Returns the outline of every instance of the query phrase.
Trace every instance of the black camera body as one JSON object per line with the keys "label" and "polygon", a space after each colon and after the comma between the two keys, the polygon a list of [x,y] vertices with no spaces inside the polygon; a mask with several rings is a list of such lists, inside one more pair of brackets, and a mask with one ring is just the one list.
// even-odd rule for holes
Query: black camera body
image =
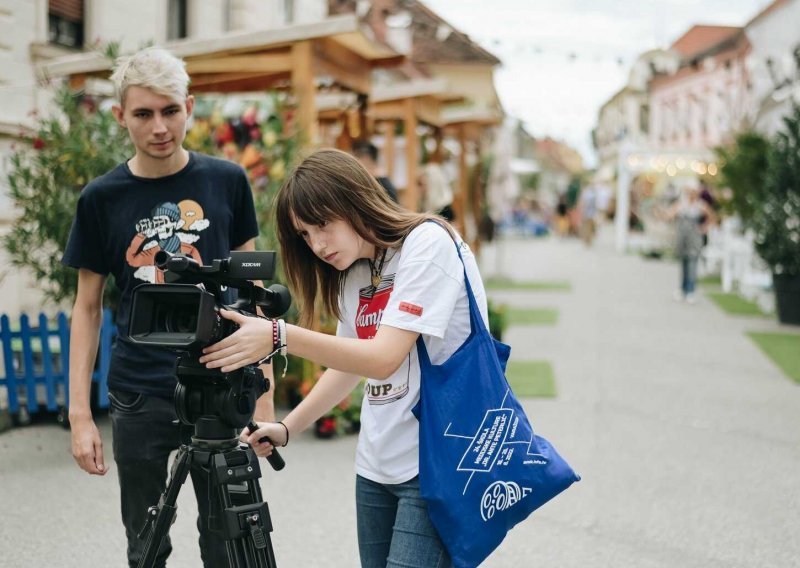
{"label": "black camera body", "polygon": [[[195,425],[198,438],[216,439],[231,435],[229,430],[244,428],[252,417],[256,399],[269,389],[269,383],[257,367],[250,365],[230,373],[223,373],[218,369],[209,369],[198,361],[204,347],[219,341],[235,332],[238,326],[220,314],[222,308],[256,318],[259,307],[267,317],[278,317],[287,311],[291,303],[291,297],[286,287],[275,284],[266,289],[254,284],[250,280],[270,280],[274,276],[276,256],[272,251],[232,252],[230,258],[213,261],[210,266],[202,266],[190,257],[160,251],[155,258],[157,266],[165,271],[166,284],[142,284],[134,289],[128,335],[132,342],[170,348],[180,353],[176,361],[175,374],[178,381],[175,394],[177,415],[183,423]],[[239,295],[235,304],[225,304],[223,300],[225,288],[237,288]]]}
{"label": "black camera body", "polygon": [[[136,343],[162,346],[193,353],[232,334],[237,328],[236,324],[222,317],[218,311],[223,308],[255,317],[259,306],[267,316],[276,317],[286,312],[291,304],[291,298],[285,286],[274,285],[266,289],[254,285],[250,280],[268,280],[273,277],[276,259],[275,253],[270,251],[248,252],[232,252],[228,259],[214,260],[211,266],[201,266],[188,256],[174,255],[161,251],[156,256],[156,265],[166,271],[167,284],[142,284],[134,290],[128,336]],[[227,305],[222,302],[223,286],[239,289],[239,298],[235,304]]]}

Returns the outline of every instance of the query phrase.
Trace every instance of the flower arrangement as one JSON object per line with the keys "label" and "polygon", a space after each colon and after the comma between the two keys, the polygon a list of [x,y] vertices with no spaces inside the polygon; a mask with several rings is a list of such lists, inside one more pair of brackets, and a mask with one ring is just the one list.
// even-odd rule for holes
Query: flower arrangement
{"label": "flower arrangement", "polygon": [[229,101],[211,99],[198,101],[193,124],[187,133],[185,144],[187,148],[222,157],[240,164],[246,171],[252,187],[261,231],[258,248],[273,250],[278,246],[271,215],[272,201],[296,155],[300,142],[295,117],[295,103],[288,95],[277,93],[270,97],[244,103],[241,112],[225,114],[223,108],[231,106]]}

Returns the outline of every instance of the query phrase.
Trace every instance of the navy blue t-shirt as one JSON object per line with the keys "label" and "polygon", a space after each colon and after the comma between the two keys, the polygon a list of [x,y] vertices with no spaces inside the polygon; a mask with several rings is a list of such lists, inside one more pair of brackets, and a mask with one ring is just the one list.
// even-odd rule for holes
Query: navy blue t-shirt
{"label": "navy blue t-shirt", "polygon": [[191,152],[189,162],[180,172],[167,176],[153,179],[134,176],[126,162],[89,183],[81,193],[69,239],[62,261],[67,266],[87,269],[102,275],[112,274],[121,293],[116,319],[118,335],[113,351],[108,380],[108,388],[167,397],[173,397],[176,381],[173,372],[177,353],[166,348],[134,344],[127,336],[133,288],[144,283],[164,283],[164,273],[154,265],[154,256],[160,250],[192,256],[199,264],[208,265],[215,259],[227,258],[232,250],[258,235],[258,230],[252,194],[245,172],[237,164]]}

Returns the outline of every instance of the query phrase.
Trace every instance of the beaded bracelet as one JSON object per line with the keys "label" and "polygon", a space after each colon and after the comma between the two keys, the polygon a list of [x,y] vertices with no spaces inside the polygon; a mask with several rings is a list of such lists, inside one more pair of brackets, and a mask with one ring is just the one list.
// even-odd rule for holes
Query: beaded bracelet
{"label": "beaded bracelet", "polygon": [[273,349],[268,355],[257,362],[258,365],[271,362],[271,360],[276,354],[280,354],[284,360],[284,367],[280,378],[285,378],[288,366],[286,336],[286,325],[284,320],[279,319],[277,320],[271,320],[273,324]]}
{"label": "beaded bracelet", "polygon": [[272,320],[272,324],[273,350],[279,347],[281,343],[280,336],[280,329],[277,320]]}

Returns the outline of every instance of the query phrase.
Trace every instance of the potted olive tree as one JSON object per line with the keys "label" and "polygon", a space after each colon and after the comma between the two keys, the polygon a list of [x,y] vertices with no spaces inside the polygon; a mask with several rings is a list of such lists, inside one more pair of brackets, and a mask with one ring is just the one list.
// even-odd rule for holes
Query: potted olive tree
{"label": "potted olive tree", "polygon": [[800,107],[796,106],[784,120],[784,128],[771,140],[755,132],[743,132],[738,135],[731,146],[718,148],[716,152],[722,165],[720,171],[719,185],[729,190],[721,202],[724,210],[741,218],[742,225],[755,233],[755,250],[772,271],[778,317],[782,323],[800,325]]}
{"label": "potted olive tree", "polygon": [[760,206],[754,209],[749,225],[755,230],[755,249],[772,270],[778,316],[782,323],[800,325],[800,106],[795,105],[790,115],[784,118],[784,129],[778,133],[769,147]]}

